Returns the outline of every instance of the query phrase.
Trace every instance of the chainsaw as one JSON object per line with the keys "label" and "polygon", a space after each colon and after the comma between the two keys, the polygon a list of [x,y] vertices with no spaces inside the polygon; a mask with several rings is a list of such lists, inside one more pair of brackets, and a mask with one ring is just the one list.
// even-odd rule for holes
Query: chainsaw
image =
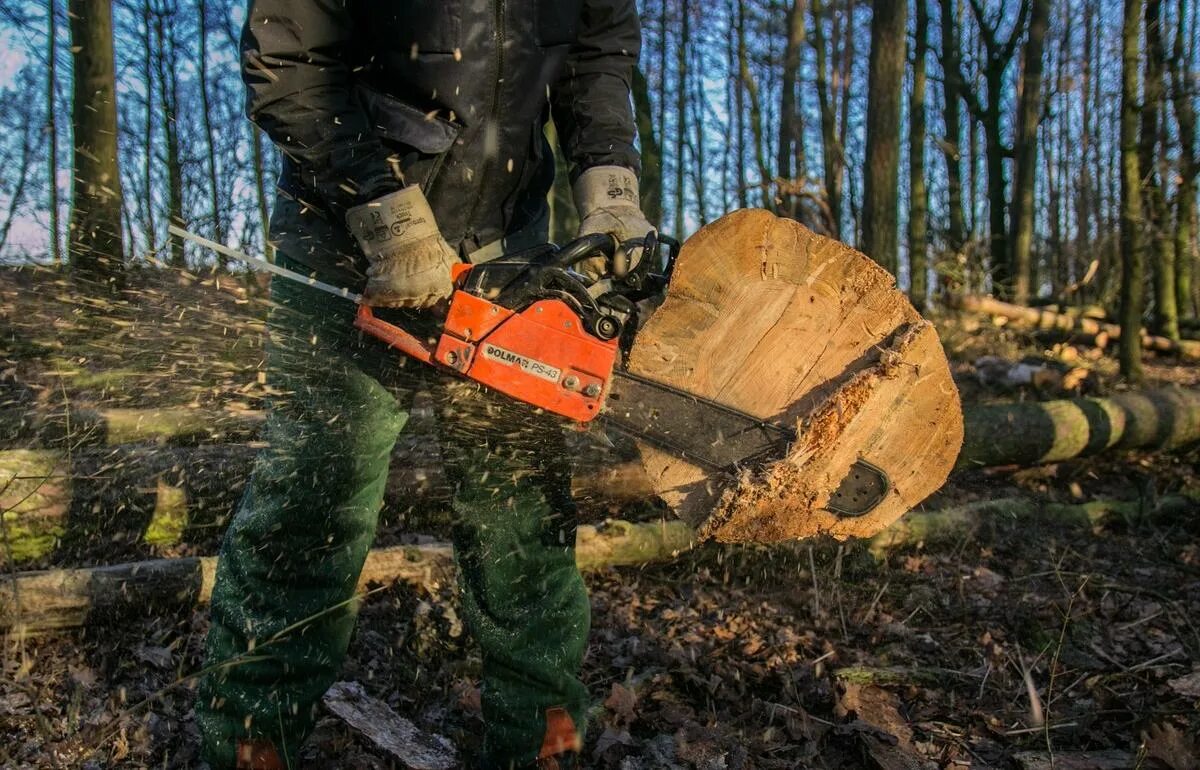
{"label": "chainsaw", "polygon": [[[795,430],[628,371],[625,362],[647,303],[664,296],[679,248],[678,241],[654,233],[622,243],[603,233],[583,236],[561,247],[548,243],[505,255],[483,263],[455,265],[452,271],[453,291],[442,327],[433,339],[422,338],[382,318],[349,289],[330,285],[171,226],[171,233],[248,264],[357,303],[355,328],[412,358],[479,383],[519,401],[585,426],[598,419],[606,426],[711,471],[734,472],[785,456],[797,436]],[[859,516],[875,508],[891,487],[884,472],[860,459],[827,506],[841,515]],[[603,278],[593,281],[574,270],[582,261],[602,257],[610,268]],[[630,267],[627,255],[639,251],[642,256]]]}

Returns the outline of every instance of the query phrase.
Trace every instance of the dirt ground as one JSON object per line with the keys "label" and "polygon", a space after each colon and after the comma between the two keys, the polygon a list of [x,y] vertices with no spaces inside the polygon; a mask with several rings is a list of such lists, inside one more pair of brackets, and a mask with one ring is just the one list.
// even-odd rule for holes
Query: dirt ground
{"label": "dirt ground", "polygon": [[[589,575],[594,626],[584,674],[594,700],[585,750],[586,766],[606,770],[781,768],[1200,768],[1200,516],[1153,520],[1136,516],[1083,532],[1051,522],[998,522],[970,536],[894,550],[877,559],[861,544],[808,543],[774,548],[706,546],[666,564],[606,570]],[[45,272],[11,271],[0,279],[0,408],[37,408],[59,403],[135,406],[178,404],[261,406],[262,386],[256,374],[264,300],[195,280],[137,276],[126,297],[101,313],[81,311],[70,285]],[[157,613],[62,635],[0,639],[0,768],[196,768],[191,697],[207,621],[203,610],[181,615]],[[431,596],[408,586],[381,587],[366,599],[341,679],[356,682],[421,728],[450,738],[468,763],[479,745],[478,653],[461,627],[451,589]],[[1112,359],[974,319],[944,318],[938,325],[968,401],[1047,398],[1119,390]],[[933,508],[1018,495],[1049,503],[1111,498],[1140,501],[1148,512],[1163,495],[1200,492],[1199,451],[1195,448],[1164,455],[1116,455],[1033,469],[961,472],[925,506]],[[402,768],[389,754],[329,714],[304,748],[303,768]],[[984,376],[981,357],[1038,362],[1064,376],[1019,386]],[[1200,368],[1150,360],[1150,383],[1199,384]],[[101,545],[60,566],[103,563],[108,551]],[[187,552],[212,552],[217,534]],[[393,527],[381,532],[381,544],[398,537]]]}

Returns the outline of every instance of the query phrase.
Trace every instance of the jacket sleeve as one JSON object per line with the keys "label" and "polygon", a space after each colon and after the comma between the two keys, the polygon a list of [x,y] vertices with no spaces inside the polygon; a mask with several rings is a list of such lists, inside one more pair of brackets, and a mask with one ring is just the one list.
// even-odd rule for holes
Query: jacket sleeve
{"label": "jacket sleeve", "polygon": [[624,166],[640,174],[640,156],[634,144],[636,131],[631,99],[631,79],[641,48],[641,30],[635,0],[584,0],[578,37],[568,56],[563,74],[550,92],[552,114],[565,155],[570,164],[572,182],[587,168],[604,165]]}
{"label": "jacket sleeve", "polygon": [[302,185],[316,193],[339,218],[347,208],[402,186],[391,171],[390,154],[371,129],[369,119],[355,97],[353,81],[345,53],[354,29],[345,0],[251,0],[241,39],[243,81],[247,89],[247,115],[264,130],[297,169]]}

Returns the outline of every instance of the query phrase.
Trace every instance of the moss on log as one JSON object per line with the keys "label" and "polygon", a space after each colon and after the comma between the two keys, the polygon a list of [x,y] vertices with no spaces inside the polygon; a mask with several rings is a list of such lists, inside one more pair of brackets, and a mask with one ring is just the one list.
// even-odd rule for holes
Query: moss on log
{"label": "moss on log", "polygon": [[1185,496],[1168,496],[1153,502],[1103,500],[1076,504],[1047,503],[1025,498],[1011,498],[983,501],[933,511],[913,512],[870,540],[870,550],[878,556],[894,548],[923,544],[927,546],[942,544],[967,538],[985,538],[1004,528],[1019,527],[1042,527],[1059,529],[1086,530],[1120,521],[1128,522],[1177,520],[1196,516],[1200,511],[1200,500]]}
{"label": "moss on log", "polygon": [[77,408],[57,411],[24,407],[12,407],[0,410],[0,448],[80,448],[151,442],[185,445],[189,444],[245,441],[257,437],[264,420],[264,412],[247,410],[226,410],[185,407],[93,409]]}
{"label": "moss on log", "polygon": [[1030,466],[1097,454],[1110,449],[1172,449],[1200,439],[1200,391],[1173,388],[1121,394],[1108,398],[1087,398],[974,406],[964,411],[965,441],[956,468],[1007,465]]}

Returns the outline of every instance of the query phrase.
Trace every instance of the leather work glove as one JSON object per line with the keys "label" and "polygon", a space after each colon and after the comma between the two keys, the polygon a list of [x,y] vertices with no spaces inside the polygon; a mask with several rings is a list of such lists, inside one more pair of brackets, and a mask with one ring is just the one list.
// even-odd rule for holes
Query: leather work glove
{"label": "leather work glove", "polygon": [[[573,186],[573,196],[581,221],[578,236],[596,233],[610,233],[620,242],[645,236],[654,229],[641,211],[638,178],[632,170],[619,166],[598,166],[587,169],[580,175]],[[599,257],[581,262],[576,269],[594,280],[603,276],[606,271],[605,258]],[[640,256],[640,249],[637,254],[624,255],[626,262],[625,269],[633,267]]]}
{"label": "leather work glove", "polygon": [[460,260],[441,234],[431,209],[419,186],[412,185],[348,210],[346,216],[347,225],[368,261],[367,282],[362,301],[369,306],[428,309],[452,294],[451,266]]}

